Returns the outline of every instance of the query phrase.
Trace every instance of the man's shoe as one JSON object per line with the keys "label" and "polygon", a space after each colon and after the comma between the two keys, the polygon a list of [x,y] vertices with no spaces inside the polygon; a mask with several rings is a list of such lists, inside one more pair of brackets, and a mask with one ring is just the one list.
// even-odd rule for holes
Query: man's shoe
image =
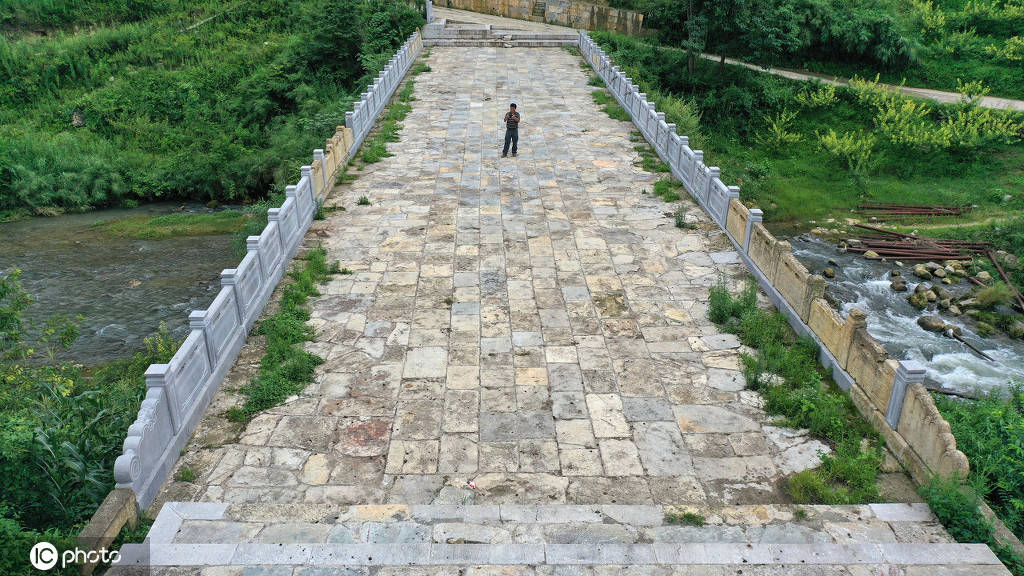
{"label": "man's shoe", "polygon": [[502,153],[501,158],[506,158],[507,156],[507,154],[503,154]]}
{"label": "man's shoe", "polygon": [[515,153],[512,153],[512,156],[515,157],[517,156],[517,153],[513,152]]}

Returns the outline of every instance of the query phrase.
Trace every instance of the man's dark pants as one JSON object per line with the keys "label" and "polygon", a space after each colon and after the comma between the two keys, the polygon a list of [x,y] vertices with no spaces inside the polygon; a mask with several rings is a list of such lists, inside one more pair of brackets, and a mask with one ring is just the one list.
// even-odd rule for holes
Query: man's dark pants
{"label": "man's dark pants", "polygon": [[514,129],[506,129],[506,132],[504,142],[504,147],[502,153],[503,156],[508,154],[510,144],[511,142],[511,150],[512,154],[516,154],[518,145],[518,128]]}

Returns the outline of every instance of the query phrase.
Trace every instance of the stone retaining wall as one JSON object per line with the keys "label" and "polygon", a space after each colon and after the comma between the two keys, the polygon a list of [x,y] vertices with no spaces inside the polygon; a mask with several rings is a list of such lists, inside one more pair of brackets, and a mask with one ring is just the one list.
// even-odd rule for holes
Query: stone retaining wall
{"label": "stone retaining wall", "polygon": [[[578,29],[595,30],[608,30],[626,34],[637,34],[641,31],[643,23],[643,14],[584,2],[576,2],[568,0],[548,0],[540,2],[533,0],[438,0],[437,4],[441,6],[523,20],[549,23]],[[544,11],[543,16],[535,14],[535,5],[538,9],[542,5]]]}
{"label": "stone retaining wall", "polygon": [[115,462],[114,475],[117,489],[131,489],[142,508],[148,507],[171,469],[271,295],[300,244],[314,217],[318,204],[333,186],[340,168],[352,157],[422,49],[421,35],[416,31],[395,55],[346,118],[346,126],[338,128],[322,149],[314,150],[312,164],[302,167],[300,181],[286,188],[286,199],[281,207],[268,210],[268,223],[261,234],[247,238],[247,253],[236,268],[222,271],[222,288],[208,309],[191,312],[189,319],[191,332],[168,364],[151,364],[145,374],[147,391],[135,422],[129,427],[122,454]]}
{"label": "stone retaining wall", "polygon": [[892,451],[917,482],[923,482],[933,475],[947,476],[957,473],[966,478],[968,471],[968,459],[958,450],[949,426],[939,413],[931,397],[922,385],[925,369],[914,361],[894,361],[866,331],[863,312],[855,310],[844,320],[823,299],[825,279],[809,272],[795,257],[788,242],[776,239],[761,223],[762,211],[745,207],[738,199],[740,189],[721,183],[719,169],[705,165],[702,150],[691,150],[687,137],[677,135],[675,125],[666,123],[664,114],[656,111],[655,106],[585,32],[580,32],[579,45],[583,56],[605,82],[608,89],[631,116],[634,123],[690,194],[723,230],[768,295],[800,335],[812,337],[820,346],[820,359],[839,385],[849,393],[861,412],[881,432]]}

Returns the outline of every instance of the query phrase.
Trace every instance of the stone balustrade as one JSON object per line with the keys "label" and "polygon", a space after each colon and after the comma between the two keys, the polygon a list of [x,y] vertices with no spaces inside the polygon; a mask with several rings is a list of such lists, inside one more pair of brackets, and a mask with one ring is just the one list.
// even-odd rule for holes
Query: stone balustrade
{"label": "stone balustrade", "polygon": [[744,206],[739,200],[739,188],[725,185],[720,178],[720,169],[705,165],[703,151],[691,149],[688,138],[677,134],[675,129],[638,88],[585,32],[579,32],[579,47],[584,58],[604,81],[609,91],[629,113],[635,125],[690,194],[723,230],[769,297],[800,335],[813,338],[820,346],[819,358],[838,384],[849,393],[860,411],[882,434],[891,450],[916,481],[922,482],[935,475],[967,477],[968,459],[958,450],[949,425],[939,413],[931,397],[922,385],[925,369],[916,362],[891,360],[883,347],[867,333],[864,312],[855,309],[845,320],[823,300],[825,279],[810,273],[793,254],[789,243],[774,237],[761,222],[762,211]]}
{"label": "stone balustrade", "polygon": [[347,126],[340,126],[322,149],[314,150],[312,164],[302,167],[299,182],[286,188],[286,199],[280,207],[268,210],[268,222],[261,234],[247,238],[247,253],[236,268],[222,271],[222,288],[206,310],[193,311],[189,317],[191,331],[168,364],[151,364],[145,374],[147,391],[135,421],[128,429],[122,453],[116,460],[114,473],[117,489],[131,489],[142,508],[149,506],[167,476],[225,375],[234,362],[246,338],[299,247],[316,213],[318,204],[333,186],[339,171],[354,154],[422,49],[420,34],[416,31],[398,51],[346,119]]}

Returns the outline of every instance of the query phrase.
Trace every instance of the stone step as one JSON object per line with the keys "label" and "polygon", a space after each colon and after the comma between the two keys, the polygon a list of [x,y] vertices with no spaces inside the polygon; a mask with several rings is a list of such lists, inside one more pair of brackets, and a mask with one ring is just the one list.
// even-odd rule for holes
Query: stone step
{"label": "stone step", "polygon": [[173,502],[165,504],[153,525],[145,543],[121,547],[126,562],[141,565],[170,566],[220,565],[243,566],[271,565],[432,566],[483,565],[823,565],[836,566],[875,565],[980,567],[984,574],[1003,574],[996,558],[985,545],[954,544],[924,504],[875,504],[860,506],[740,506],[712,508],[641,505],[369,505],[328,508],[321,506],[263,505],[255,506]]}

